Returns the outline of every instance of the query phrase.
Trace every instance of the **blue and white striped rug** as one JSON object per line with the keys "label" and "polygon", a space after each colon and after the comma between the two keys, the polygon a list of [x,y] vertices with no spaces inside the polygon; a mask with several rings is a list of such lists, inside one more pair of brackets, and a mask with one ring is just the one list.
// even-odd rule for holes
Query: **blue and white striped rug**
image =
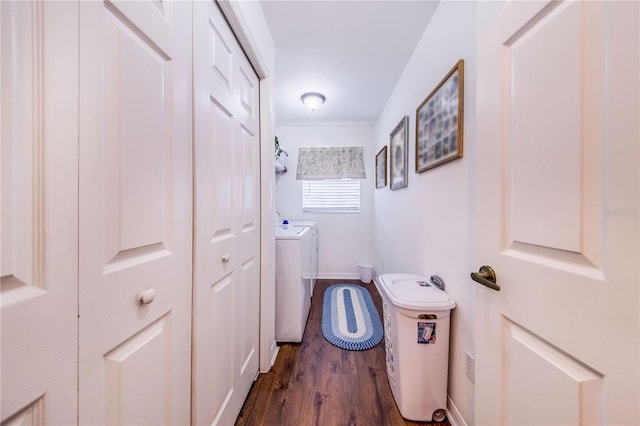
{"label": "blue and white striped rug", "polygon": [[346,350],[364,350],[372,348],[379,344],[383,337],[383,327],[372,299],[366,288],[359,285],[345,284],[330,285],[325,291],[323,302],[322,325],[322,331],[325,338],[334,345]]}

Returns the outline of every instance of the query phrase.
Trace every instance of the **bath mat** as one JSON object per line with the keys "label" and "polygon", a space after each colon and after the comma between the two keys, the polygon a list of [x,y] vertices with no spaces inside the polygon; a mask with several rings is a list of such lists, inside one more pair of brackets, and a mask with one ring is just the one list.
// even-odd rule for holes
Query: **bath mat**
{"label": "bath mat", "polygon": [[369,293],[365,287],[345,283],[332,285],[325,290],[323,302],[322,325],[322,332],[327,341],[340,348],[350,350],[364,350],[372,348],[379,344],[383,337],[383,328],[377,311]]}

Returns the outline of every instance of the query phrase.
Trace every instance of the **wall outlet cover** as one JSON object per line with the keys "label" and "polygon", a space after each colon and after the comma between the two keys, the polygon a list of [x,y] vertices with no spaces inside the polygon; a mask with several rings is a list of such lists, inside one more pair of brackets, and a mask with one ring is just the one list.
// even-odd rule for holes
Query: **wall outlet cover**
{"label": "wall outlet cover", "polygon": [[475,384],[475,359],[468,353],[470,352],[465,351],[465,373],[471,382]]}

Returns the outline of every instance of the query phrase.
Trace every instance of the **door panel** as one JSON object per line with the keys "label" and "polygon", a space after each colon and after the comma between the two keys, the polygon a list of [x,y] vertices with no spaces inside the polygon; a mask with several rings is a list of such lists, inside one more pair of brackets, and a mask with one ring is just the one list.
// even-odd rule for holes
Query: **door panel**
{"label": "door panel", "polygon": [[[234,211],[233,189],[233,159],[230,148],[222,144],[208,144],[200,148],[204,160],[211,164],[216,179],[209,182],[197,182],[197,185],[202,185],[210,191],[209,196],[201,201],[206,203],[209,199],[208,210],[212,211],[210,237],[219,242],[223,240],[233,238],[232,220]],[[233,115],[211,99],[208,112],[209,122],[201,124],[208,127],[208,133],[216,140],[233,141]]]}
{"label": "door panel", "polygon": [[505,393],[508,397],[507,424],[559,424],[563,425],[598,424],[601,418],[601,406],[599,402],[602,396],[605,377],[516,324],[504,318],[503,322],[504,338],[504,363],[509,365],[505,379]]}
{"label": "door panel", "polygon": [[0,2],[1,36],[1,102],[0,119],[2,123],[1,150],[1,284],[0,288],[1,330],[0,370],[1,420],[3,425],[73,424],[77,420],[77,323],[78,305],[77,246],[78,136],[77,132],[78,60],[77,3]]}
{"label": "door panel", "polygon": [[[583,236],[588,238],[598,224],[596,215],[587,213],[583,218],[583,212],[603,210],[600,183],[602,178],[598,162],[601,158],[598,133],[604,119],[594,107],[604,102],[603,93],[597,87],[591,88],[589,82],[602,80],[603,57],[595,52],[602,47],[602,41],[596,42],[603,33],[603,19],[583,21],[583,12],[587,17],[591,14],[578,3],[570,3],[557,7],[548,7],[535,14],[535,18],[522,26],[505,42],[505,99],[508,103],[504,111],[504,118],[508,132],[509,168],[506,172],[505,205],[511,208],[507,232],[514,245],[511,254],[530,253],[550,259],[593,267],[592,262],[598,259],[597,235],[583,242]],[[545,93],[553,94],[553,102],[532,102],[540,88],[545,88]],[[586,33],[592,34],[584,39],[580,36]],[[572,253],[563,257],[562,252]]]}
{"label": "door panel", "polygon": [[[519,142],[510,144],[511,151],[510,166],[512,188],[507,191],[513,198],[507,200],[507,204],[513,206],[511,221],[513,240],[529,244],[575,252],[580,249],[581,174],[580,137],[581,119],[581,89],[583,85],[577,38],[581,32],[580,8],[577,3],[567,7],[555,8],[553,12],[540,15],[535,23],[528,24],[506,42],[506,62],[509,69],[505,71],[510,92],[505,94],[510,103],[505,112],[509,130],[508,140]],[[554,93],[553,104],[529,102],[542,87],[550,93]],[[540,121],[532,121],[527,118],[533,114]],[[557,67],[548,64],[562,64]]]}
{"label": "door panel", "polygon": [[[260,290],[258,284],[258,268],[254,258],[251,258],[241,265],[242,277],[241,285],[242,283],[241,295],[239,299],[245,301],[241,307],[242,318],[241,323],[249,326],[256,323],[256,314],[259,310],[258,295]],[[246,376],[250,378],[249,387],[257,374],[257,370],[255,363],[258,356],[258,348],[256,343],[259,339],[258,327],[244,329],[240,340],[241,346],[239,352],[239,373],[241,377]],[[250,389],[246,388],[245,396]]]}
{"label": "door panel", "polygon": [[[184,2],[83,2],[80,6],[80,380],[80,424],[188,424],[190,417],[191,223],[191,117],[190,96],[191,4]],[[140,299],[146,290],[145,303]]]}
{"label": "door panel", "polygon": [[196,3],[194,10],[194,130],[195,200],[194,269],[193,424],[233,424],[258,371],[259,285],[259,194],[258,79],[218,8],[214,3]]}
{"label": "door panel", "polygon": [[[636,424],[638,392],[638,237],[638,122],[624,117],[638,115],[638,5],[620,2],[510,2],[504,5],[485,4],[481,6],[478,51],[478,201],[477,266],[488,264],[495,268],[501,291],[477,287],[477,338],[476,419],[479,424]],[[615,217],[609,212],[632,212]],[[617,82],[624,78],[626,88]]]}
{"label": "door panel", "polygon": [[168,56],[146,36],[139,34],[137,28],[123,16],[106,7],[105,35],[105,105],[104,109],[105,121],[113,124],[106,129],[106,139],[111,142],[103,147],[105,163],[103,169],[105,215],[107,219],[105,233],[105,271],[124,270],[145,262],[146,258],[167,255],[167,247],[171,224],[166,222],[171,216],[171,203],[165,203],[173,190],[168,170],[174,166],[169,155],[171,139],[169,133],[170,95],[164,92],[171,84],[170,62]]}
{"label": "door panel", "polygon": [[105,376],[106,424],[138,424],[161,425],[168,424],[166,405],[166,393],[169,377],[170,347],[171,340],[168,335],[169,319],[165,317],[158,320],[104,355],[105,363]]}
{"label": "door panel", "polygon": [[[210,336],[214,336],[226,344],[209,349],[208,354],[212,356],[207,360],[197,359],[194,366],[194,374],[207,373],[200,379],[194,379],[193,383],[195,395],[199,398],[205,395],[210,398],[209,403],[204,399],[199,399],[198,412],[195,412],[194,424],[212,424],[217,423],[226,410],[230,399],[234,392],[234,343],[236,339],[233,328],[222,326],[229,322],[229,318],[233,318],[234,284],[231,278],[227,276],[212,287],[209,299],[210,313],[204,319],[194,318],[202,322],[194,327],[201,331],[197,337],[202,334],[206,333]],[[203,418],[212,419],[210,423],[199,419]],[[195,354],[199,354],[196,340]]]}

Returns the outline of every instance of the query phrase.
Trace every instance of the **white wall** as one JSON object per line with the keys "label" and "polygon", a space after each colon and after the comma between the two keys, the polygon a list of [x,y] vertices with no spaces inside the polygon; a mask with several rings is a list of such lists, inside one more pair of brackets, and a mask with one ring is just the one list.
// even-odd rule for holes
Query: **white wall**
{"label": "white wall", "polygon": [[[475,120],[476,4],[472,2],[446,2],[441,2],[424,33],[375,126],[375,152],[389,143],[389,134],[405,114],[409,116],[409,183],[407,188],[391,191],[388,187],[374,190],[375,274],[399,272],[439,275],[446,283],[446,290],[458,303],[452,314],[450,349],[449,395],[467,424],[474,424],[474,386],[465,375],[464,362],[465,350],[474,356],[474,319],[475,288],[468,275],[477,267],[473,264],[474,236],[473,219],[474,194]],[[465,60],[464,157],[420,174],[415,174],[415,112],[417,107],[456,63],[459,58]]]}
{"label": "white wall", "polygon": [[[319,278],[359,278],[357,263],[373,263],[373,198],[374,176],[374,157],[376,152],[373,147],[373,125],[324,125],[316,126],[276,127],[276,133],[281,147],[288,152],[287,173],[276,175],[276,207],[285,219],[301,219],[318,221],[319,235]],[[338,214],[334,213],[302,213],[302,181],[296,180],[296,169],[299,147],[324,147],[326,146],[363,146],[364,151],[366,179],[361,180],[361,213]]]}

